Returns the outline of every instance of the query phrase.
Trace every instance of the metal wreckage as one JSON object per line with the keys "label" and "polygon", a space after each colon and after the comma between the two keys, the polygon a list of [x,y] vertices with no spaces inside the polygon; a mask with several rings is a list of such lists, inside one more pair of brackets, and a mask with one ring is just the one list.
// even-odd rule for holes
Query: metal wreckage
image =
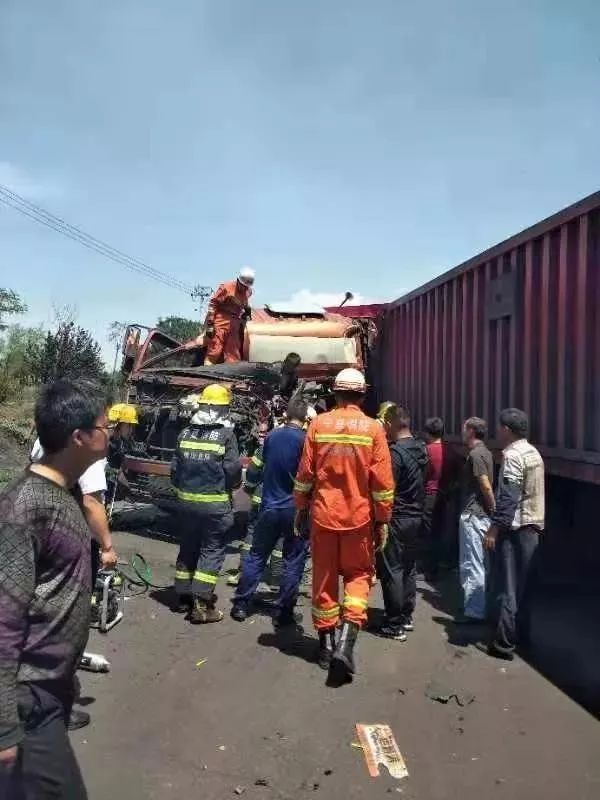
{"label": "metal wreckage", "polygon": [[170,466],[178,435],[191,418],[194,397],[209,383],[222,383],[232,390],[232,416],[242,459],[249,459],[271,429],[282,421],[290,398],[298,393],[319,410],[330,406],[332,380],[341,368],[353,366],[369,371],[372,364],[377,331],[375,321],[380,306],[326,310],[254,309],[252,318],[243,329],[243,362],[204,366],[204,346],[190,348],[161,331],[136,324],[129,325],[124,337],[122,370],[127,377],[127,401],[137,406],[139,419],[134,440],[124,457],[121,469],[128,495],[134,500],[152,503],[168,511],[173,507],[174,497],[170,484]]}

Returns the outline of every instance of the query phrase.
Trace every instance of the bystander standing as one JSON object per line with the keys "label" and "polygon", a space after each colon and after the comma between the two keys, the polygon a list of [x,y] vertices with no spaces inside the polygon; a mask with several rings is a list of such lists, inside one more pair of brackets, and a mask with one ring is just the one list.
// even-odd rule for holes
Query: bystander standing
{"label": "bystander standing", "polygon": [[455,621],[461,623],[483,622],[486,617],[486,579],[488,570],[484,546],[484,538],[490,526],[490,517],[494,510],[495,504],[493,490],[493,456],[484,443],[487,433],[487,424],[483,419],[472,417],[465,421],[463,428],[463,440],[468,450],[468,454],[464,469],[461,512],[459,524],[459,571],[463,597],[463,615]]}
{"label": "bystander standing", "polygon": [[511,660],[517,644],[527,645],[529,608],[528,601],[532,584],[532,569],[534,558],[545,522],[545,484],[544,465],[541,455],[527,439],[529,424],[526,413],[514,407],[501,411],[498,439],[503,448],[502,461],[496,497],[496,508],[485,540],[486,548],[495,550],[495,586],[497,593],[497,622],[492,640],[487,650],[490,655]]}
{"label": "bystander standing", "polygon": [[376,631],[381,636],[399,641],[406,641],[406,631],[412,631],[414,627],[413,615],[416,603],[417,551],[423,515],[424,489],[424,478],[427,465],[427,451],[424,443],[412,435],[409,411],[395,405],[388,415],[388,435],[395,488],[392,515],[387,543],[376,556],[377,573],[381,583],[385,609],[385,623]]}
{"label": "bystander standing", "polygon": [[90,466],[106,455],[109,436],[104,402],[99,392],[88,385],[61,380],[45,388],[36,404],[35,421],[44,456],[0,492],[0,731],[0,796],[17,800],[39,800],[56,796],[81,800],[88,796],[68,737],[66,725],[73,700],[75,672],[87,640],[91,605],[90,531],[82,510],[82,497],[77,481]]}

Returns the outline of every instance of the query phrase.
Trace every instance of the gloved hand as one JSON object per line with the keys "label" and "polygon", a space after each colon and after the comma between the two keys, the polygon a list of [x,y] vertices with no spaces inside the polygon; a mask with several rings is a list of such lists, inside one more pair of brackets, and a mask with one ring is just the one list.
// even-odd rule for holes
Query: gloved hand
{"label": "gloved hand", "polygon": [[380,552],[384,549],[386,545],[388,540],[389,530],[388,524],[379,522],[375,523],[374,530],[374,540],[375,548],[376,552]]}
{"label": "gloved hand", "polygon": [[304,509],[305,510],[297,510],[294,521],[294,535],[300,538],[306,539],[309,538],[310,533],[309,528],[309,517],[308,510]]}
{"label": "gloved hand", "polygon": [[205,334],[206,339],[210,339],[214,338],[215,334],[215,330],[213,322],[206,325]]}
{"label": "gloved hand", "polygon": [[251,320],[252,316],[252,312],[251,308],[248,306],[244,308],[242,315],[242,320],[244,321]]}

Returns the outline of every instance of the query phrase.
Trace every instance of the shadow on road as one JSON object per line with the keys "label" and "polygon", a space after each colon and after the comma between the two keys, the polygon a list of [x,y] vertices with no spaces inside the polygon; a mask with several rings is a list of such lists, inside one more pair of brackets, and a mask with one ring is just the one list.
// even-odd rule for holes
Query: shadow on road
{"label": "shadow on road", "polygon": [[316,663],[317,649],[317,641],[313,638],[308,636],[302,631],[296,628],[291,627],[282,629],[277,631],[261,633],[256,641],[260,646],[275,648],[285,655],[303,660],[308,663]]}

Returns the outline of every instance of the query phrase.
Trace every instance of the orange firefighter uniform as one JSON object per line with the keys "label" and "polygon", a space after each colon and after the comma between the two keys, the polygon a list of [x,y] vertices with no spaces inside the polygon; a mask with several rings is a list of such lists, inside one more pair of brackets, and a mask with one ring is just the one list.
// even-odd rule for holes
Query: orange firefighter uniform
{"label": "orange firefighter uniform", "polygon": [[208,345],[204,364],[215,364],[220,362],[231,363],[239,362],[241,358],[241,335],[242,319],[247,318],[250,312],[249,301],[253,290],[238,279],[222,283],[210,298],[206,327],[212,335],[208,337]]}
{"label": "orange firefighter uniform", "polygon": [[[341,618],[362,627],[367,617],[368,599],[374,568],[374,524],[390,522],[394,489],[390,455],[384,432],[380,424],[368,417],[355,405],[349,405],[318,416],[310,425],[295,483],[295,501],[298,511],[310,509],[313,570],[313,624],[318,631],[331,630]],[[338,574],[344,577],[344,599],[340,607],[338,592]]]}

